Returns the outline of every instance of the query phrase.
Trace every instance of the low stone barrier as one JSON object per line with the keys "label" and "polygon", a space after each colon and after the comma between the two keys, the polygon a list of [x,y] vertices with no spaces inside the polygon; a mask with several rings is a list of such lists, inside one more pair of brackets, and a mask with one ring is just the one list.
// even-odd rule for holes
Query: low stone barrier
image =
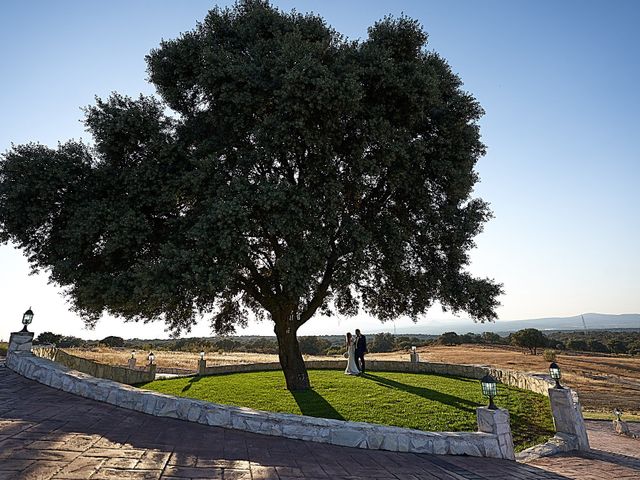
{"label": "low stone barrier", "polygon": [[7,366],[21,375],[52,387],[80,396],[157,416],[168,417],[215,426],[237,429],[256,433],[352,447],[393,451],[434,454],[445,454],[514,459],[513,448],[509,426],[509,413],[505,410],[489,410],[484,407],[478,407],[479,432],[429,432],[357,422],[318,418],[292,414],[275,413],[217,404],[135,388],[125,384],[89,375],[69,368],[45,358],[39,357],[22,350],[7,357]]}
{"label": "low stone barrier", "polygon": [[112,380],[124,384],[131,385],[153,381],[155,378],[155,369],[132,369],[125,367],[115,366],[103,364],[80,357],[72,355],[56,347],[32,347],[32,353],[36,356],[54,361],[71,369],[79,371],[95,377]]}

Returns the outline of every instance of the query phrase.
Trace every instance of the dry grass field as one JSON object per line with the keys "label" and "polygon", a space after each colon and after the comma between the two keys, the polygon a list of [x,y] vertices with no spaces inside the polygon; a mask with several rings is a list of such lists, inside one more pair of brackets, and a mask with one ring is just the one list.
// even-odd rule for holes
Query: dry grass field
{"label": "dry grass field", "polygon": [[[585,411],[610,413],[615,407],[621,408],[625,413],[640,415],[640,357],[581,355],[558,354],[557,362],[563,370],[563,382],[578,391]],[[536,356],[525,354],[519,349],[501,346],[462,345],[450,347],[440,346],[418,348],[421,361],[467,364],[477,364],[528,372],[547,372],[548,364],[540,354]],[[89,349],[65,349],[70,353],[104,363],[116,365],[125,365],[131,354],[131,350],[106,348],[101,347]],[[164,351],[155,351],[156,361],[159,369],[172,368],[188,371],[196,371],[198,357],[197,353]],[[277,355],[242,353],[207,353],[207,365],[264,362],[278,362]],[[383,354],[370,354],[366,358],[375,359],[401,359],[408,360],[408,352],[395,352]],[[139,365],[146,363],[147,352],[139,351],[137,355]],[[307,359],[325,359],[328,357],[316,357],[308,356]]]}
{"label": "dry grass field", "polygon": [[[636,415],[640,414],[640,357],[559,354],[556,361],[563,371],[563,383],[578,391],[584,410],[609,413],[616,407],[621,408],[624,412]],[[421,361],[486,365],[526,372],[547,372],[549,363],[540,355],[523,354],[520,349],[502,346],[461,345],[452,347],[440,346],[418,348]],[[372,355],[371,358],[407,358],[408,354],[391,353],[387,354]]]}

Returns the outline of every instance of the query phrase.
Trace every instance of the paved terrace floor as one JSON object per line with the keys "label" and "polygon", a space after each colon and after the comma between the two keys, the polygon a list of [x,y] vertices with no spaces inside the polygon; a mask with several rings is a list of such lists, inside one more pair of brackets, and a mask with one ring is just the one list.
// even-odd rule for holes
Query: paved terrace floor
{"label": "paved terrace floor", "polygon": [[617,453],[601,453],[540,460],[536,466],[500,460],[468,457],[422,455],[363,450],[267,436],[201,425],[168,418],[159,418],[78,397],[28,380],[0,365],[0,479],[278,479],[327,479],[462,480],[506,480],[586,478],[640,478],[640,441],[609,437],[603,428],[596,447],[605,449],[612,439],[620,444]]}

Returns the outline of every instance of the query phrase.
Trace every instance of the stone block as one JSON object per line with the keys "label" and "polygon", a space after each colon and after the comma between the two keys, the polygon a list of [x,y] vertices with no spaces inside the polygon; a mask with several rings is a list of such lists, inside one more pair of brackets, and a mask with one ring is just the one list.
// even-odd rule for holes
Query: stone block
{"label": "stone block", "polygon": [[225,409],[217,408],[209,408],[206,412],[206,422],[208,425],[226,427],[231,425],[231,416],[229,411]]}
{"label": "stone block", "polygon": [[381,446],[381,449],[391,451],[398,451],[398,438],[397,434],[392,434],[388,433],[384,435],[384,437],[383,442]]}
{"label": "stone block", "polygon": [[478,431],[490,434],[497,436],[499,449],[501,453],[501,458],[511,459],[515,459],[515,456],[511,431],[510,426],[510,420],[508,411],[504,409],[490,409],[487,407],[477,407],[477,415]]}
{"label": "stone block", "polygon": [[565,388],[561,389],[553,388],[549,388],[548,391],[555,428],[557,433],[564,433],[575,437],[578,445],[578,450],[589,450],[589,443],[585,425],[580,404],[576,393],[570,389]]}
{"label": "stone block", "polygon": [[11,332],[10,337],[9,344],[7,350],[7,357],[8,357],[17,352],[30,353],[32,349],[32,344],[34,333],[30,332]]}
{"label": "stone block", "polygon": [[455,455],[460,455],[481,456],[479,448],[471,442],[463,439],[457,440],[451,440],[449,448],[449,453]]}
{"label": "stone block", "polygon": [[[353,429],[346,427],[339,429],[335,429],[331,431],[331,443],[338,445],[356,447],[362,443],[365,438],[364,432],[358,429]],[[397,438],[393,449],[397,449]],[[393,436],[388,436],[385,441],[389,438],[393,438]],[[383,448],[388,450],[391,448],[385,448],[383,442]]]}
{"label": "stone block", "polygon": [[372,433],[370,433],[367,437],[367,442],[368,448],[373,449],[380,449],[384,440],[384,435],[382,432],[376,431]]}

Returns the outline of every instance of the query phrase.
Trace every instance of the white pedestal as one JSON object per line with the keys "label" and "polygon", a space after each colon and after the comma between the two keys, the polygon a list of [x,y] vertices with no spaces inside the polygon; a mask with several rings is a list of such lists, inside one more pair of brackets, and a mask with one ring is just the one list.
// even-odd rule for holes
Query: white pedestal
{"label": "white pedestal", "polygon": [[509,412],[504,409],[490,409],[487,407],[477,407],[477,415],[478,431],[497,435],[499,447],[502,454],[502,458],[515,460],[515,456],[512,435],[510,425],[510,419]]}
{"label": "white pedestal", "polygon": [[198,361],[198,375],[204,375],[206,371],[206,360],[201,359],[201,360]]}
{"label": "white pedestal", "polygon": [[580,404],[578,400],[577,393],[570,389],[566,388],[561,389],[555,388],[551,388],[548,390],[556,432],[570,435],[575,437],[578,446],[578,450],[589,450],[589,443]]}
{"label": "white pedestal", "polygon": [[31,353],[34,333],[30,332],[11,332],[7,355],[8,356],[14,353]]}

